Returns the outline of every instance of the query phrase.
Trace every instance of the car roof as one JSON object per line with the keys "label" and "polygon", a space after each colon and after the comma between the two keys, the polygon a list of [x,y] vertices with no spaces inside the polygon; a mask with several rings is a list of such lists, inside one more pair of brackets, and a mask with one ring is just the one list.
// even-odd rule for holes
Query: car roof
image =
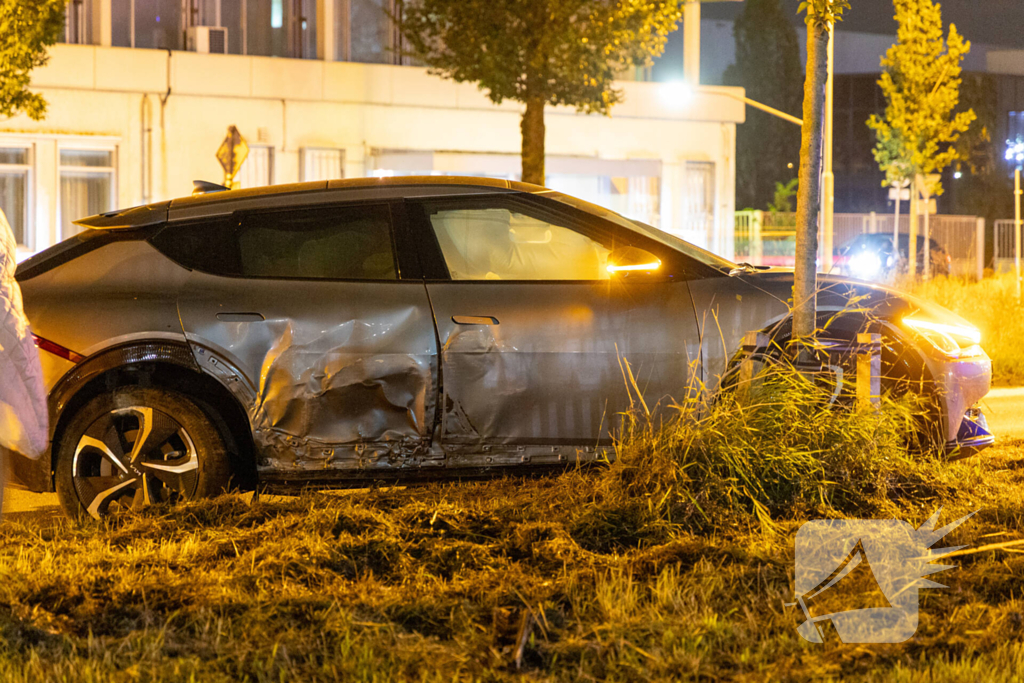
{"label": "car roof", "polygon": [[205,193],[108,212],[73,221],[85,228],[108,230],[144,227],[172,219],[184,219],[223,214],[242,209],[273,208],[279,206],[292,206],[302,203],[318,204],[333,201],[350,201],[502,192],[535,194],[550,192],[546,187],[497,178],[450,176],[395,176],[380,178],[357,178],[297,183]]}

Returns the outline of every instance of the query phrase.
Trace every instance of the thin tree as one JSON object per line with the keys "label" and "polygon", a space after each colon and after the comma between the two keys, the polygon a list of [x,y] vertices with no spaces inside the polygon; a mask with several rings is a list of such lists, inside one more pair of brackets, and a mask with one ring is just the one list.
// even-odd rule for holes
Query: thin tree
{"label": "thin tree", "polygon": [[796,251],[793,296],[793,340],[811,338],[816,328],[816,272],[818,217],[823,138],[822,134],[825,87],[827,76],[827,54],[828,42],[836,22],[841,20],[843,11],[850,8],[847,0],[808,0],[801,3],[798,11],[806,13],[807,41],[807,60],[804,86],[803,119],[796,217]]}
{"label": "thin tree", "polygon": [[[801,110],[803,71],[798,34],[780,0],[747,0],[733,27],[736,53],[735,62],[726,69],[723,78],[725,84],[743,87],[748,97],[794,115]],[[772,201],[776,182],[784,184],[796,176],[795,165],[799,158],[801,140],[799,127],[753,108],[748,108],[746,122],[736,129],[736,177],[741,179],[736,188],[736,206],[762,209]]]}
{"label": "thin tree", "polygon": [[[890,47],[882,61],[883,72],[878,82],[888,103],[884,118],[872,114],[867,123],[878,139],[874,154],[889,183],[894,178],[915,180],[914,192],[925,189],[935,196],[942,193],[941,183],[929,188],[920,188],[920,178],[929,174],[938,174],[959,157],[957,141],[977,117],[972,109],[957,112],[961,79],[961,63],[971,44],[959,35],[954,25],[950,25],[948,38],[944,39],[940,6],[931,0],[894,0],[895,18],[898,23],[897,43]],[[911,216],[910,241],[908,256],[911,274],[916,272],[917,242],[917,216]]]}
{"label": "thin tree", "polygon": [[432,73],[460,82],[477,82],[495,104],[508,99],[525,104],[521,122],[522,144],[522,181],[543,185],[545,178],[545,133],[544,110],[547,105],[567,105],[581,112],[607,114],[623,95],[612,86],[616,76],[631,66],[648,65],[663,51],[668,33],[675,29],[682,15],[682,0],[400,0],[395,16],[408,53],[428,66]]}
{"label": "thin tree", "polygon": [[48,58],[46,48],[57,41],[63,29],[65,0],[0,0],[0,116],[11,117],[23,112],[35,121],[45,117],[46,103],[42,96],[29,90],[31,70],[45,64]]}

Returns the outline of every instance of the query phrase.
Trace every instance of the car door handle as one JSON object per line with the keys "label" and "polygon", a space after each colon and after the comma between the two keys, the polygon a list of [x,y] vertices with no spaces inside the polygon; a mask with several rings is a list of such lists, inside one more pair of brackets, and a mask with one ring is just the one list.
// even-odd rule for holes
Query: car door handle
{"label": "car door handle", "polygon": [[262,314],[254,312],[223,312],[216,315],[216,316],[219,321],[226,322],[257,322],[264,321],[265,318]]}
{"label": "car door handle", "polygon": [[455,324],[462,325],[500,325],[499,321],[496,317],[490,316],[459,316],[452,316],[452,320]]}

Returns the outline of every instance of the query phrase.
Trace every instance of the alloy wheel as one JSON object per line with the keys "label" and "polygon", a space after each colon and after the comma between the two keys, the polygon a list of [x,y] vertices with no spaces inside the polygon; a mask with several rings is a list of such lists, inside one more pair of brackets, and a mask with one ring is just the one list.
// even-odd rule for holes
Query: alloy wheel
{"label": "alloy wheel", "polygon": [[198,453],[191,437],[177,420],[166,413],[147,406],[131,406],[110,411],[94,421],[80,438],[75,450],[72,465],[72,476],[76,494],[89,515],[98,519],[114,504],[136,509],[152,503],[173,501],[191,497],[195,491],[199,473]]}

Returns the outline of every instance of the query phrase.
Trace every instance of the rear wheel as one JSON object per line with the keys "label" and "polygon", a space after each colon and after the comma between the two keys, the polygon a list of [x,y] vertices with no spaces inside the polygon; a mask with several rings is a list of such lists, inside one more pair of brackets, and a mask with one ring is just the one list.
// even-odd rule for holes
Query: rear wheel
{"label": "rear wheel", "polygon": [[159,388],[130,387],[94,398],[76,413],[63,433],[57,456],[56,487],[63,509],[71,516],[88,515],[98,519],[116,508],[135,508],[159,502],[173,502],[218,494],[227,489],[231,474],[229,456],[224,439],[208,415],[192,400],[179,393]]}

